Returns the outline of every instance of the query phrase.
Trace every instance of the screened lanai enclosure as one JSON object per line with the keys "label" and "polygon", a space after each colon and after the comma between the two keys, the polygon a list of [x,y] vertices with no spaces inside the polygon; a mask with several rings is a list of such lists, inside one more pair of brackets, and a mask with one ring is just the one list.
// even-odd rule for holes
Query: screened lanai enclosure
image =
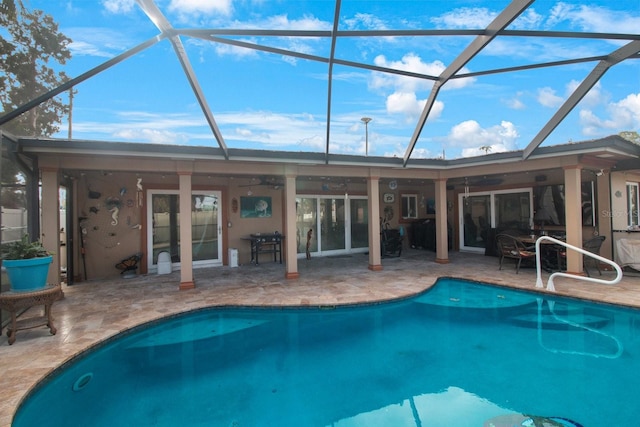
{"label": "screened lanai enclosure", "polygon": [[[15,87],[34,89],[2,104],[1,120],[3,156],[23,173],[20,202],[10,208],[27,209],[27,231],[64,247],[62,264],[75,268],[74,277],[112,275],[114,263],[133,253],[144,252],[143,271],[155,271],[159,252],[168,252],[175,266],[203,267],[227,265],[228,249],[239,249],[241,262],[249,263],[246,239],[250,234],[279,232],[284,235],[290,276],[296,276],[295,257],[304,257],[308,247],[314,256],[365,252],[377,257],[382,220],[400,231],[422,226],[430,237],[422,246],[436,249],[436,240],[444,242],[437,259],[445,263],[449,249],[484,252],[500,228],[567,227],[566,212],[554,206],[556,219],[539,219],[553,190],[562,189],[565,205],[594,203],[607,184],[596,173],[620,173],[615,189],[638,183],[635,148],[613,134],[634,135],[640,127],[637,112],[640,39],[637,6],[600,1],[592,3],[521,0],[484,2],[454,1],[336,1],[222,2],[163,0],[84,2],[66,8],[56,2],[34,0],[25,6],[51,17],[60,53],[50,61],[36,60],[42,75],[35,85],[23,84],[10,68],[3,70]],[[42,119],[53,101],[60,103],[63,112],[45,132],[26,125]],[[40,217],[44,181],[48,181],[49,206],[57,205],[61,215]],[[586,214],[582,224],[590,232],[603,221]],[[8,22],[33,19],[18,7],[15,16],[7,12]],[[243,206],[268,205],[256,215],[246,215]],[[6,39],[29,47],[28,40],[19,40],[7,25]],[[59,243],[44,227],[65,230]],[[370,268],[380,268],[379,259],[368,258]],[[584,201],[575,188],[590,189]],[[47,82],[48,73],[65,73]],[[19,57],[17,48],[6,59]]]}

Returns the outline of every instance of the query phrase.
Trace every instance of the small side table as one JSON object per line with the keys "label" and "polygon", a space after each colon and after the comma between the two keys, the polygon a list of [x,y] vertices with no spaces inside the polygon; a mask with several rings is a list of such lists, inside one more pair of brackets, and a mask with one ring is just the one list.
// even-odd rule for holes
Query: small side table
{"label": "small side table", "polygon": [[[53,317],[51,311],[51,307],[56,300],[62,297],[62,290],[60,286],[50,284],[41,290],[25,292],[16,292],[12,291],[6,292],[0,294],[0,307],[11,314],[11,323],[7,329],[8,341],[9,345],[13,344],[16,339],[16,331],[28,329],[48,325],[51,335],[55,335],[57,331],[53,323]],[[44,306],[44,314],[40,316],[17,320],[18,311],[40,305]]]}

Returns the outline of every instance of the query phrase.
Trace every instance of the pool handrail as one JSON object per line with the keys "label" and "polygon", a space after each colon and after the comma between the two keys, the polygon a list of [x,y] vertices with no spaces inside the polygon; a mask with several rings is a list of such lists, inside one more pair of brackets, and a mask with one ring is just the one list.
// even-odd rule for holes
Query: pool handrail
{"label": "pool handrail", "polygon": [[608,280],[600,279],[561,272],[554,272],[549,276],[546,289],[549,291],[555,291],[554,280],[555,277],[565,277],[595,283],[615,285],[620,282],[623,276],[620,266],[616,263],[599,255],[550,236],[540,236],[536,241],[535,245],[536,249],[536,263],[537,275],[536,288],[543,288],[541,272],[540,247],[542,241],[547,240],[553,243],[578,252],[584,255],[594,258],[598,261],[611,265],[616,271],[617,275],[613,280]]}

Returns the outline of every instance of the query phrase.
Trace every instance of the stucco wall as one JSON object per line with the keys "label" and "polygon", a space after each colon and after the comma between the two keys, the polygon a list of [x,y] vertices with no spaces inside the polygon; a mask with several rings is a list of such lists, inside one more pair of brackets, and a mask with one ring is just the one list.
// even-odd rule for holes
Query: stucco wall
{"label": "stucco wall", "polygon": [[120,272],[114,265],[127,257],[141,251],[141,229],[135,226],[143,223],[143,212],[139,202],[139,195],[136,189],[137,178],[135,174],[127,173],[112,173],[88,172],[81,175],[77,183],[77,200],[76,211],[82,243],[84,247],[84,263],[82,259],[82,245],[78,238],[76,246],[76,262],[74,274],[77,279],[84,280],[85,276],[84,266],[86,265],[86,279],[97,279],[118,276]]}
{"label": "stucco wall", "polygon": [[[624,232],[628,227],[628,217],[626,187],[627,182],[632,182],[636,183],[640,182],[640,175],[623,172],[613,172],[610,177],[611,181],[611,211],[605,213],[605,216],[609,216],[612,222],[613,250],[615,255],[618,240],[623,239],[640,240],[640,232]],[[620,262],[616,254],[614,261]]]}

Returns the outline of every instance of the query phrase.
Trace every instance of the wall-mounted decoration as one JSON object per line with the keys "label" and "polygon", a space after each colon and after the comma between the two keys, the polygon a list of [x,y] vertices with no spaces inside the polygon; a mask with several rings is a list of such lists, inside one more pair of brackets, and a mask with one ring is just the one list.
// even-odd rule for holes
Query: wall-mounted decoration
{"label": "wall-mounted decoration", "polygon": [[392,220],[394,216],[394,212],[392,207],[390,206],[385,206],[384,211],[384,217],[387,222],[391,221]]}
{"label": "wall-mounted decoration", "polygon": [[395,199],[395,195],[392,193],[384,193],[383,195],[383,199],[384,203],[394,203]]}
{"label": "wall-mounted decoration", "polygon": [[237,213],[238,209],[238,201],[235,197],[234,199],[233,197],[231,205],[232,207],[232,211],[233,213]]}
{"label": "wall-mounted decoration", "polygon": [[272,216],[272,204],[271,197],[266,197],[254,196],[252,197],[241,197],[240,202],[241,218],[266,218]]}
{"label": "wall-mounted decoration", "polygon": [[141,207],[143,204],[143,193],[142,178],[138,177],[136,181],[136,194],[137,206]]}
{"label": "wall-mounted decoration", "polygon": [[435,206],[435,199],[428,198],[426,202],[426,210],[427,214],[434,214],[436,213]]}
{"label": "wall-mounted decoration", "polygon": [[397,188],[397,181],[395,180],[391,180],[388,185],[391,190],[396,190]]}

